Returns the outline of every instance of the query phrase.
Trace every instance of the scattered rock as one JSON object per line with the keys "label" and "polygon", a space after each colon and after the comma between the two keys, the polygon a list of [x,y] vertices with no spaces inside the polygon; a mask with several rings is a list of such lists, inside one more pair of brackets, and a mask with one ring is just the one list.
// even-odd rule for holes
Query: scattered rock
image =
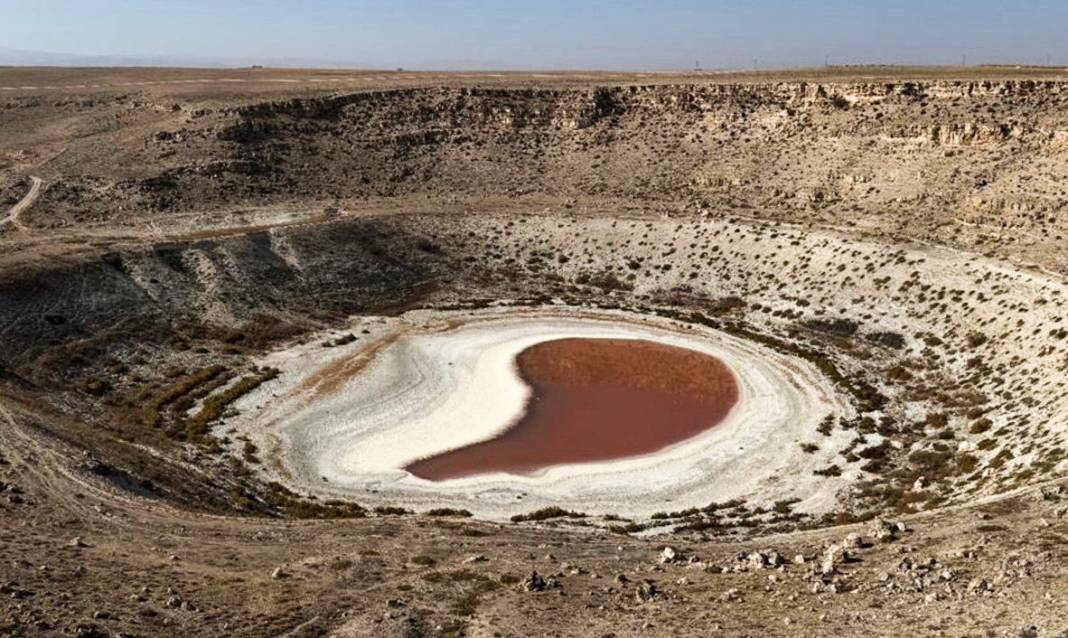
{"label": "scattered rock", "polygon": [[664,595],[655,582],[648,579],[644,579],[638,583],[635,589],[635,597],[639,604],[663,597]]}
{"label": "scattered rock", "polygon": [[522,581],[521,586],[524,591],[531,592],[543,592],[547,587],[547,583],[544,578],[539,575],[536,571],[534,571]]}
{"label": "scattered rock", "polygon": [[761,569],[775,568],[786,564],[786,559],[778,552],[774,550],[763,550],[749,553],[746,557],[746,561],[752,568]]}
{"label": "scattered rock", "polygon": [[75,628],[75,634],[76,638],[111,638],[110,633],[95,624],[87,623],[83,624],[78,624]]}
{"label": "scattered rock", "polygon": [[682,555],[673,548],[669,546],[663,548],[658,561],[662,564],[667,564],[677,562],[683,559]]}
{"label": "scattered rock", "polygon": [[898,537],[898,533],[904,531],[904,525],[901,523],[893,523],[881,518],[877,518],[872,523],[869,529],[869,535],[877,542],[887,543],[895,541]]}
{"label": "scattered rock", "polygon": [[720,595],[719,600],[723,602],[736,602],[741,600],[741,596],[740,591],[736,588],[731,588],[726,591]]}
{"label": "scattered rock", "polygon": [[849,561],[851,558],[849,551],[842,544],[832,544],[826,551],[820,565],[820,572],[824,575],[830,575],[835,573],[840,565]]}
{"label": "scattered rock", "polygon": [[767,549],[749,552],[739,552],[734,563],[717,569],[721,573],[740,573],[757,570],[783,568],[788,562],[785,556],[775,550]]}
{"label": "scattered rock", "polygon": [[976,578],[968,582],[968,591],[978,594],[984,594],[993,592],[994,590],[993,586],[986,579]]}
{"label": "scattered rock", "polygon": [[1039,491],[1038,495],[1040,500],[1048,502],[1058,502],[1065,496],[1066,488],[1062,485],[1057,485],[1053,486],[1043,486]]}

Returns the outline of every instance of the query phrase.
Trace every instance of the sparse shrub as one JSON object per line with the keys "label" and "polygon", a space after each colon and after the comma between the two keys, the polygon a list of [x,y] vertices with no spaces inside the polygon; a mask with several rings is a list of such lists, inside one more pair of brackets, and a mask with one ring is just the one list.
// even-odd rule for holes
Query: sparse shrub
{"label": "sparse shrub", "polygon": [[805,326],[816,331],[841,337],[851,337],[856,333],[859,327],[858,323],[852,320],[843,318],[838,318],[834,319],[815,319],[805,322]]}
{"label": "sparse shrub", "polygon": [[520,514],[512,516],[510,520],[513,522],[530,522],[543,521],[555,518],[585,518],[586,514],[577,512],[569,511],[556,506],[549,506],[527,514]]}
{"label": "sparse shrub", "polygon": [[427,239],[423,239],[417,242],[416,247],[421,251],[429,254],[438,255],[444,252],[440,245]]}
{"label": "sparse shrub", "polygon": [[790,513],[794,504],[800,502],[800,498],[792,498],[778,501],[773,505],[773,511],[779,514],[785,514]]}
{"label": "sparse shrub", "polygon": [[209,424],[220,417],[229,405],[266,382],[275,379],[280,373],[280,369],[268,368],[259,373],[244,377],[218,394],[208,397],[199,412],[188,420],[185,425],[185,433],[189,440],[197,441],[203,438],[207,433]]}
{"label": "sparse shrub", "polygon": [[336,559],[330,563],[330,569],[334,571],[344,571],[350,569],[354,564],[353,560],[345,559]]}
{"label": "sparse shrub", "polygon": [[110,390],[111,386],[105,381],[94,377],[84,381],[82,385],[82,391],[90,395],[98,397],[102,396]]}
{"label": "sparse shrub", "polygon": [[944,413],[928,413],[925,420],[925,425],[930,428],[935,428],[940,429],[946,427],[949,421],[948,416]]}
{"label": "sparse shrub", "polygon": [[154,427],[160,424],[162,420],[161,410],[168,405],[177,401],[194,390],[202,384],[209,382],[227,370],[222,366],[211,366],[182,377],[144,404],[141,409],[140,420],[145,425]]}
{"label": "sparse shrub", "polygon": [[969,431],[973,434],[980,434],[986,432],[991,429],[993,422],[988,418],[980,418],[972,424]]}
{"label": "sparse shrub", "polygon": [[258,463],[260,462],[257,456],[258,448],[255,444],[250,441],[245,441],[244,443],[242,452],[244,460],[249,463]]}
{"label": "sparse shrub", "polygon": [[900,365],[896,365],[887,370],[887,378],[892,381],[899,382],[906,382],[912,379],[913,377],[912,373],[906,368]]}
{"label": "sparse shrub", "polygon": [[904,336],[898,333],[889,331],[879,331],[865,335],[866,340],[874,344],[893,350],[899,350],[906,345],[906,340]]}
{"label": "sparse shrub", "polygon": [[471,517],[472,513],[465,509],[443,508],[434,508],[425,512],[425,516],[436,517]]}
{"label": "sparse shrub", "polygon": [[834,422],[834,417],[830,415],[823,418],[817,428],[817,431],[824,436],[830,436],[833,428]]}
{"label": "sparse shrub", "polygon": [[711,530],[716,530],[723,527],[722,523],[719,519],[713,518],[705,518],[699,520],[691,521],[673,528],[673,532],[677,533],[690,532],[705,532]]}
{"label": "sparse shrub", "polygon": [[608,530],[614,533],[627,535],[643,531],[648,528],[646,525],[640,524],[634,522],[630,522],[623,525],[614,525],[609,527]]}
{"label": "sparse shrub", "polygon": [[972,473],[977,468],[979,461],[978,457],[970,454],[959,454],[956,460],[958,469],[961,473],[968,474]]}
{"label": "sparse shrub", "polygon": [[411,514],[411,511],[401,507],[389,506],[379,506],[374,508],[374,513],[381,516],[396,515],[402,515]]}

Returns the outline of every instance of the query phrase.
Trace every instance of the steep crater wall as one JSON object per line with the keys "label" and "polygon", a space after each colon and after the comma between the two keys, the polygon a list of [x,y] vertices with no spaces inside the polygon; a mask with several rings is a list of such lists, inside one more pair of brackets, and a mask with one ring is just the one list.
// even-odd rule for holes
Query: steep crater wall
{"label": "steep crater wall", "polygon": [[395,315],[410,308],[477,309],[494,303],[621,310],[719,330],[808,361],[848,399],[857,415],[821,423],[798,445],[797,454],[827,453],[832,460],[817,470],[837,499],[832,516],[930,508],[1061,476],[1064,468],[1068,326],[1063,324],[1064,284],[1051,276],[1017,270],[973,254],[922,246],[895,246],[787,225],[742,223],[736,220],[684,220],[564,215],[424,216],[366,218],[111,254],[5,277],[3,307],[2,364],[7,384],[53,411],[100,426],[95,435],[163,447],[177,445],[224,497],[246,508],[272,505],[255,470],[260,458],[227,436],[228,405],[249,410],[230,389],[259,390],[269,404],[273,380],[259,356],[286,343],[324,341],[320,347],[359,347],[359,333],[346,337],[351,316]]}
{"label": "steep crater wall", "polygon": [[736,210],[773,218],[829,221],[972,245],[1022,242],[1065,234],[1068,173],[1068,89],[1060,82],[1009,81],[1001,82],[913,82],[826,85],[799,83],[740,85],[632,86],[591,89],[407,89],[273,102],[188,116],[145,139],[144,159],[123,169],[139,176],[111,176],[108,167],[78,168],[51,185],[33,217],[44,225],[57,219],[119,219],[116,202],[158,214],[309,200],[352,206],[369,198],[409,196],[439,198],[550,198],[583,208],[610,199],[632,207],[659,206],[719,214]]}

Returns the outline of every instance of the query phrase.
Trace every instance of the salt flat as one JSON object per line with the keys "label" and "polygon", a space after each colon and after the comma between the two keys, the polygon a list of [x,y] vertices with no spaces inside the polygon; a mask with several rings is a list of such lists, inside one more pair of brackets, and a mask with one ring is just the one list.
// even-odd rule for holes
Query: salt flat
{"label": "salt flat", "polygon": [[[683,509],[746,495],[773,500],[800,498],[804,509],[818,513],[833,505],[832,493],[843,479],[815,476],[812,469],[828,462],[826,454],[796,455],[797,442],[829,414],[849,416],[849,407],[808,363],[707,328],[676,331],[669,323],[621,313],[591,313],[563,308],[538,310],[491,310],[472,313],[417,311],[393,321],[389,345],[378,352],[364,369],[328,393],[308,392],[305,382],[325,365],[317,345],[275,355],[264,363],[282,368],[285,387],[269,390],[283,398],[273,400],[266,413],[243,420],[237,428],[265,445],[279,461],[274,471],[289,477],[292,484],[313,493],[425,507],[445,503],[491,519],[507,518],[522,509],[550,504],[592,512],[645,517],[666,508]],[[703,352],[721,359],[736,375],[740,391],[739,401],[721,424],[693,438],[651,454],[612,461],[555,466],[532,475],[497,473],[434,482],[415,477],[402,468],[415,460],[491,438],[509,426],[523,410],[530,391],[514,370],[515,355],[536,343],[569,337],[642,339]],[[355,357],[374,345],[374,338],[361,341],[339,357]],[[264,399],[254,393],[246,399],[251,405]]]}

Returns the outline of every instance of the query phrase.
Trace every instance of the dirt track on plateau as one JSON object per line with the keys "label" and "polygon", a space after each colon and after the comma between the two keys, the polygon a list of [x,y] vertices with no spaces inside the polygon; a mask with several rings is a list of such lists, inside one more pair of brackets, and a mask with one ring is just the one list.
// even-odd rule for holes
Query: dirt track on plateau
{"label": "dirt track on plateau", "polygon": [[30,176],[31,186],[26,195],[17,203],[11,208],[8,215],[0,220],[0,226],[9,223],[16,227],[21,229],[23,226],[19,219],[19,217],[23,212],[34,204],[39,194],[43,181],[39,178],[34,176]]}

